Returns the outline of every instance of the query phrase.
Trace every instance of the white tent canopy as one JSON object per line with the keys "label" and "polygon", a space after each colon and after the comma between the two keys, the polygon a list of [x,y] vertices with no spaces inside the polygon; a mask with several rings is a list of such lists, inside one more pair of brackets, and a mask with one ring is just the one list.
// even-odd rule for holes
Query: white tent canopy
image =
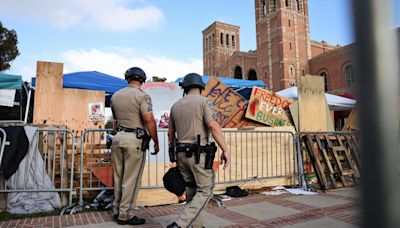
{"label": "white tent canopy", "polygon": [[[355,100],[339,96],[326,93],[325,92],[326,99],[330,109],[331,110],[339,111],[340,110],[349,110],[353,109],[357,101]],[[276,92],[276,94],[284,97],[297,100],[298,98],[298,88],[295,86]]]}

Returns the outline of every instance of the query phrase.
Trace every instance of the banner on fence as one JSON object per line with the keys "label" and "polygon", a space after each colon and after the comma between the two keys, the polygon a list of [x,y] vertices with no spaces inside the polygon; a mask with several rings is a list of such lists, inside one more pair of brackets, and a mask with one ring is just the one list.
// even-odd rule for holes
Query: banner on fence
{"label": "banner on fence", "polygon": [[246,112],[245,117],[264,124],[271,126],[293,126],[288,109],[290,104],[293,103],[293,100],[282,97],[270,91],[263,89],[259,87],[253,87],[252,93],[249,102]]}

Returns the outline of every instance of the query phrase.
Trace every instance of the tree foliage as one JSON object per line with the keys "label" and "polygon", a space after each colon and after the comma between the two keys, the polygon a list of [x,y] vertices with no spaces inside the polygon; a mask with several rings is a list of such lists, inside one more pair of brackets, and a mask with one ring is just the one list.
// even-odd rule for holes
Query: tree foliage
{"label": "tree foliage", "polygon": [[17,46],[18,42],[17,37],[15,30],[10,30],[4,27],[3,26],[1,22],[0,23],[0,71],[8,70],[11,66],[10,64],[20,53]]}
{"label": "tree foliage", "polygon": [[167,79],[164,77],[153,76],[152,78],[152,82],[165,82]]}

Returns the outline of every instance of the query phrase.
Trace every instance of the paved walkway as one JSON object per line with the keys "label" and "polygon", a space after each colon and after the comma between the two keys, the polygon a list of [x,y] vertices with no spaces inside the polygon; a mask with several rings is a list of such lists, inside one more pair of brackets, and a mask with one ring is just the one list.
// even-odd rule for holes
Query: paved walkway
{"label": "paved walkway", "polygon": [[[302,227],[306,228],[319,227],[356,227],[360,226],[360,215],[359,211],[360,203],[360,198],[357,190],[353,188],[344,188],[330,191],[326,193],[321,193],[317,195],[307,196],[302,195],[298,196],[287,193],[275,196],[268,196],[260,194],[255,194],[241,198],[235,198],[229,201],[225,201],[225,207],[218,207],[215,203],[211,202],[206,209],[204,219],[206,227]],[[8,221],[0,223],[0,227],[74,227],[85,228],[128,227],[130,226],[118,226],[112,219],[111,211],[103,211],[99,212],[90,212],[71,215],[46,217]],[[184,205],[170,205],[166,206],[149,207],[141,210],[137,216],[146,218],[146,224],[138,227],[165,227],[175,219]]]}

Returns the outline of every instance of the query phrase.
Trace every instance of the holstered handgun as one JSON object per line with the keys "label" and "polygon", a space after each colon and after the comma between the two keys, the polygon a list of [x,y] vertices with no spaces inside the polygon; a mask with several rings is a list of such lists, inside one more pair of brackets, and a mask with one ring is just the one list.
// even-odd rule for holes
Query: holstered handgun
{"label": "holstered handgun", "polygon": [[212,169],[216,151],[217,151],[217,147],[215,143],[216,142],[212,142],[212,143],[205,146],[204,151],[206,156],[205,157],[205,169]]}
{"label": "holstered handgun", "polygon": [[199,164],[200,160],[201,145],[200,144],[200,135],[197,135],[197,146],[194,152],[195,164]]}
{"label": "holstered handgun", "polygon": [[149,150],[149,145],[151,138],[149,134],[148,134],[146,130],[142,129],[137,129],[136,134],[137,139],[142,139],[141,150],[141,151],[145,152],[148,148]]}
{"label": "holstered handgun", "polygon": [[175,136],[172,140],[171,144],[169,146],[169,151],[168,149],[169,154],[170,162],[173,163],[177,161],[176,156],[176,140]]}

